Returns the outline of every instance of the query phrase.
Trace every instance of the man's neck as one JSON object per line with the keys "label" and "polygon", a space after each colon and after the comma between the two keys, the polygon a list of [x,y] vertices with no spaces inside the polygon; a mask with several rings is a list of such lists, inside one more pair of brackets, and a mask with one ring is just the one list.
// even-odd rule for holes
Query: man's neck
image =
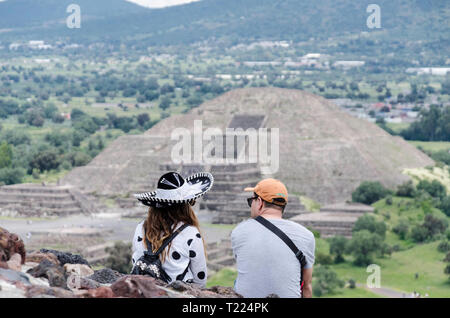
{"label": "man's neck", "polygon": [[267,219],[282,219],[282,214],[280,211],[272,209],[265,209],[267,210],[263,210],[263,212],[259,215]]}

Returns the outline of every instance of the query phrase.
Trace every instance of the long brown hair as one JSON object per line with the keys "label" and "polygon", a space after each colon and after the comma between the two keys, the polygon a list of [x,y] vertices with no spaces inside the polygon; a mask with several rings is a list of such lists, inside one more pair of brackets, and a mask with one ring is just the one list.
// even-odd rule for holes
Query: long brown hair
{"label": "long brown hair", "polygon": [[[155,252],[161,247],[164,240],[172,234],[175,226],[180,222],[196,227],[200,231],[198,220],[190,204],[184,204],[161,208],[149,207],[148,216],[144,223],[144,230],[145,236],[151,244],[153,253]],[[159,257],[163,263],[169,250],[170,250],[171,244],[169,244],[169,248],[161,253]],[[143,245],[147,248],[145,240]],[[202,235],[203,245],[205,246],[204,241]],[[206,254],[206,248],[205,250],[205,256]]]}

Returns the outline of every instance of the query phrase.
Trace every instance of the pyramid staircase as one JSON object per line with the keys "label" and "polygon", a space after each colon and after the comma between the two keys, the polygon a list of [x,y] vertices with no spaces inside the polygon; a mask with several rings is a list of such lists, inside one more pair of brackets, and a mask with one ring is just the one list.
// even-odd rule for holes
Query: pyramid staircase
{"label": "pyramid staircase", "polygon": [[228,237],[228,239],[224,239],[218,242],[208,243],[206,247],[207,257],[207,261],[208,273],[210,276],[217,272],[226,267],[235,266],[235,258],[234,258],[231,246],[231,241]]}
{"label": "pyramid staircase", "polygon": [[307,213],[293,217],[290,220],[298,223],[304,226],[319,232],[321,236],[325,238],[339,235],[351,239],[353,227],[358,218],[366,213],[373,213],[374,209],[370,206],[356,203],[352,203],[346,202],[347,203],[336,204],[325,206],[319,212],[311,213]]}
{"label": "pyramid staircase", "polygon": [[97,212],[97,208],[91,200],[75,188],[64,186],[54,186],[39,184],[16,184],[18,185],[0,186],[0,215],[17,216],[31,216],[35,217],[58,216],[64,216],[76,214],[89,214]]}

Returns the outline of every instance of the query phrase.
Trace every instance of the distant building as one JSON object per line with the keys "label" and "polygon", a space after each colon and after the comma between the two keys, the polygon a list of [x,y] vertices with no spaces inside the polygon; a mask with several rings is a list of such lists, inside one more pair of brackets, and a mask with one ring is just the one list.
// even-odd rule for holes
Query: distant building
{"label": "distant building", "polygon": [[22,45],[19,43],[11,43],[9,46],[9,50],[15,50],[19,49]]}
{"label": "distant building", "polygon": [[427,67],[423,68],[409,68],[405,71],[408,73],[415,73],[419,75],[425,74],[429,74],[434,75],[444,76],[448,73],[450,73],[450,68],[436,67]]}
{"label": "distant building", "polygon": [[309,53],[305,55],[302,57],[305,59],[320,59],[322,55],[318,53]]}
{"label": "distant building", "polygon": [[242,63],[245,64],[243,65],[250,67],[268,66],[277,66],[281,65],[281,62],[273,61],[246,61]]}
{"label": "distant building", "polygon": [[345,69],[353,68],[356,67],[360,67],[364,65],[365,65],[365,61],[337,61],[332,65],[336,67],[341,67]]}
{"label": "distant building", "polygon": [[46,42],[42,41],[29,41],[28,43],[28,47],[31,49],[37,49],[42,50],[46,49],[50,49],[53,47],[50,45],[44,43]]}

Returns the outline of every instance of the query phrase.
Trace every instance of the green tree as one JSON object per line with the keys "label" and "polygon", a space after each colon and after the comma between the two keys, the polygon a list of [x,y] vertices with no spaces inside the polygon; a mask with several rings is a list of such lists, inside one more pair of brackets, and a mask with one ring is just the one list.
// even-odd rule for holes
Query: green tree
{"label": "green tree", "polygon": [[333,237],[329,240],[330,252],[331,255],[334,255],[334,262],[336,263],[340,263],[344,261],[346,261],[345,260],[343,256],[345,253],[347,248],[348,240],[348,239],[342,236],[337,236]]}
{"label": "green tree", "polygon": [[397,234],[398,235],[400,239],[404,240],[407,236],[409,229],[409,224],[407,220],[403,219],[401,219],[393,229],[393,232]]}
{"label": "green tree", "polygon": [[140,126],[144,126],[150,119],[149,115],[147,114],[149,113],[141,113],[143,114],[139,114],[137,118],[138,123]]}
{"label": "green tree", "polygon": [[12,158],[13,154],[12,150],[10,146],[7,142],[2,142],[0,146],[0,169],[8,167],[10,167],[12,163]]}
{"label": "green tree", "polygon": [[448,195],[442,200],[440,205],[439,207],[446,215],[450,217],[450,195]]}
{"label": "green tree", "polygon": [[405,197],[410,197],[410,198],[414,197],[416,193],[416,189],[411,179],[408,181],[398,186],[397,189],[396,195],[398,196]]}
{"label": "green tree", "polygon": [[31,160],[30,164],[31,168],[35,168],[39,170],[40,172],[47,171],[58,168],[59,164],[60,164],[59,160],[59,156],[58,152],[54,149],[49,149],[41,151]]}
{"label": "green tree", "polygon": [[432,180],[431,182],[427,180],[422,180],[418,183],[417,188],[418,191],[422,190],[426,192],[432,196],[433,198],[437,198],[442,199],[446,196],[446,189],[444,185],[438,181],[436,180]]}
{"label": "green tree", "polygon": [[374,258],[375,254],[381,250],[383,243],[383,239],[378,234],[372,233],[367,230],[362,230],[353,234],[348,246],[348,251],[355,256],[354,264],[358,266],[366,266],[372,263]]}
{"label": "green tree", "polygon": [[72,152],[66,155],[65,158],[73,167],[83,166],[89,163],[92,158],[87,154],[83,152],[79,151],[75,152]]}
{"label": "green tree", "polygon": [[25,174],[25,170],[21,168],[2,168],[4,169],[0,169],[0,182],[7,185],[22,183],[22,180]]}
{"label": "green tree", "polygon": [[387,189],[379,182],[364,181],[352,194],[352,198],[353,202],[357,202],[367,204],[371,204],[385,197],[392,192]]}
{"label": "green tree", "polygon": [[364,216],[359,217],[357,221],[356,221],[352,230],[353,233],[363,230],[367,230],[372,233],[378,234],[382,239],[384,239],[386,234],[386,228],[387,230],[386,224],[382,221],[376,221],[375,217],[371,215],[367,214],[362,215]]}
{"label": "green tree", "polygon": [[159,105],[159,107],[163,110],[165,110],[170,107],[171,101],[172,100],[168,97],[167,96],[163,97]]}
{"label": "green tree", "polygon": [[319,265],[315,270],[314,276],[315,278],[313,282],[313,292],[314,296],[319,297],[323,295],[333,293],[337,288],[341,288],[345,285],[344,281],[340,280],[337,275],[329,266]]}

